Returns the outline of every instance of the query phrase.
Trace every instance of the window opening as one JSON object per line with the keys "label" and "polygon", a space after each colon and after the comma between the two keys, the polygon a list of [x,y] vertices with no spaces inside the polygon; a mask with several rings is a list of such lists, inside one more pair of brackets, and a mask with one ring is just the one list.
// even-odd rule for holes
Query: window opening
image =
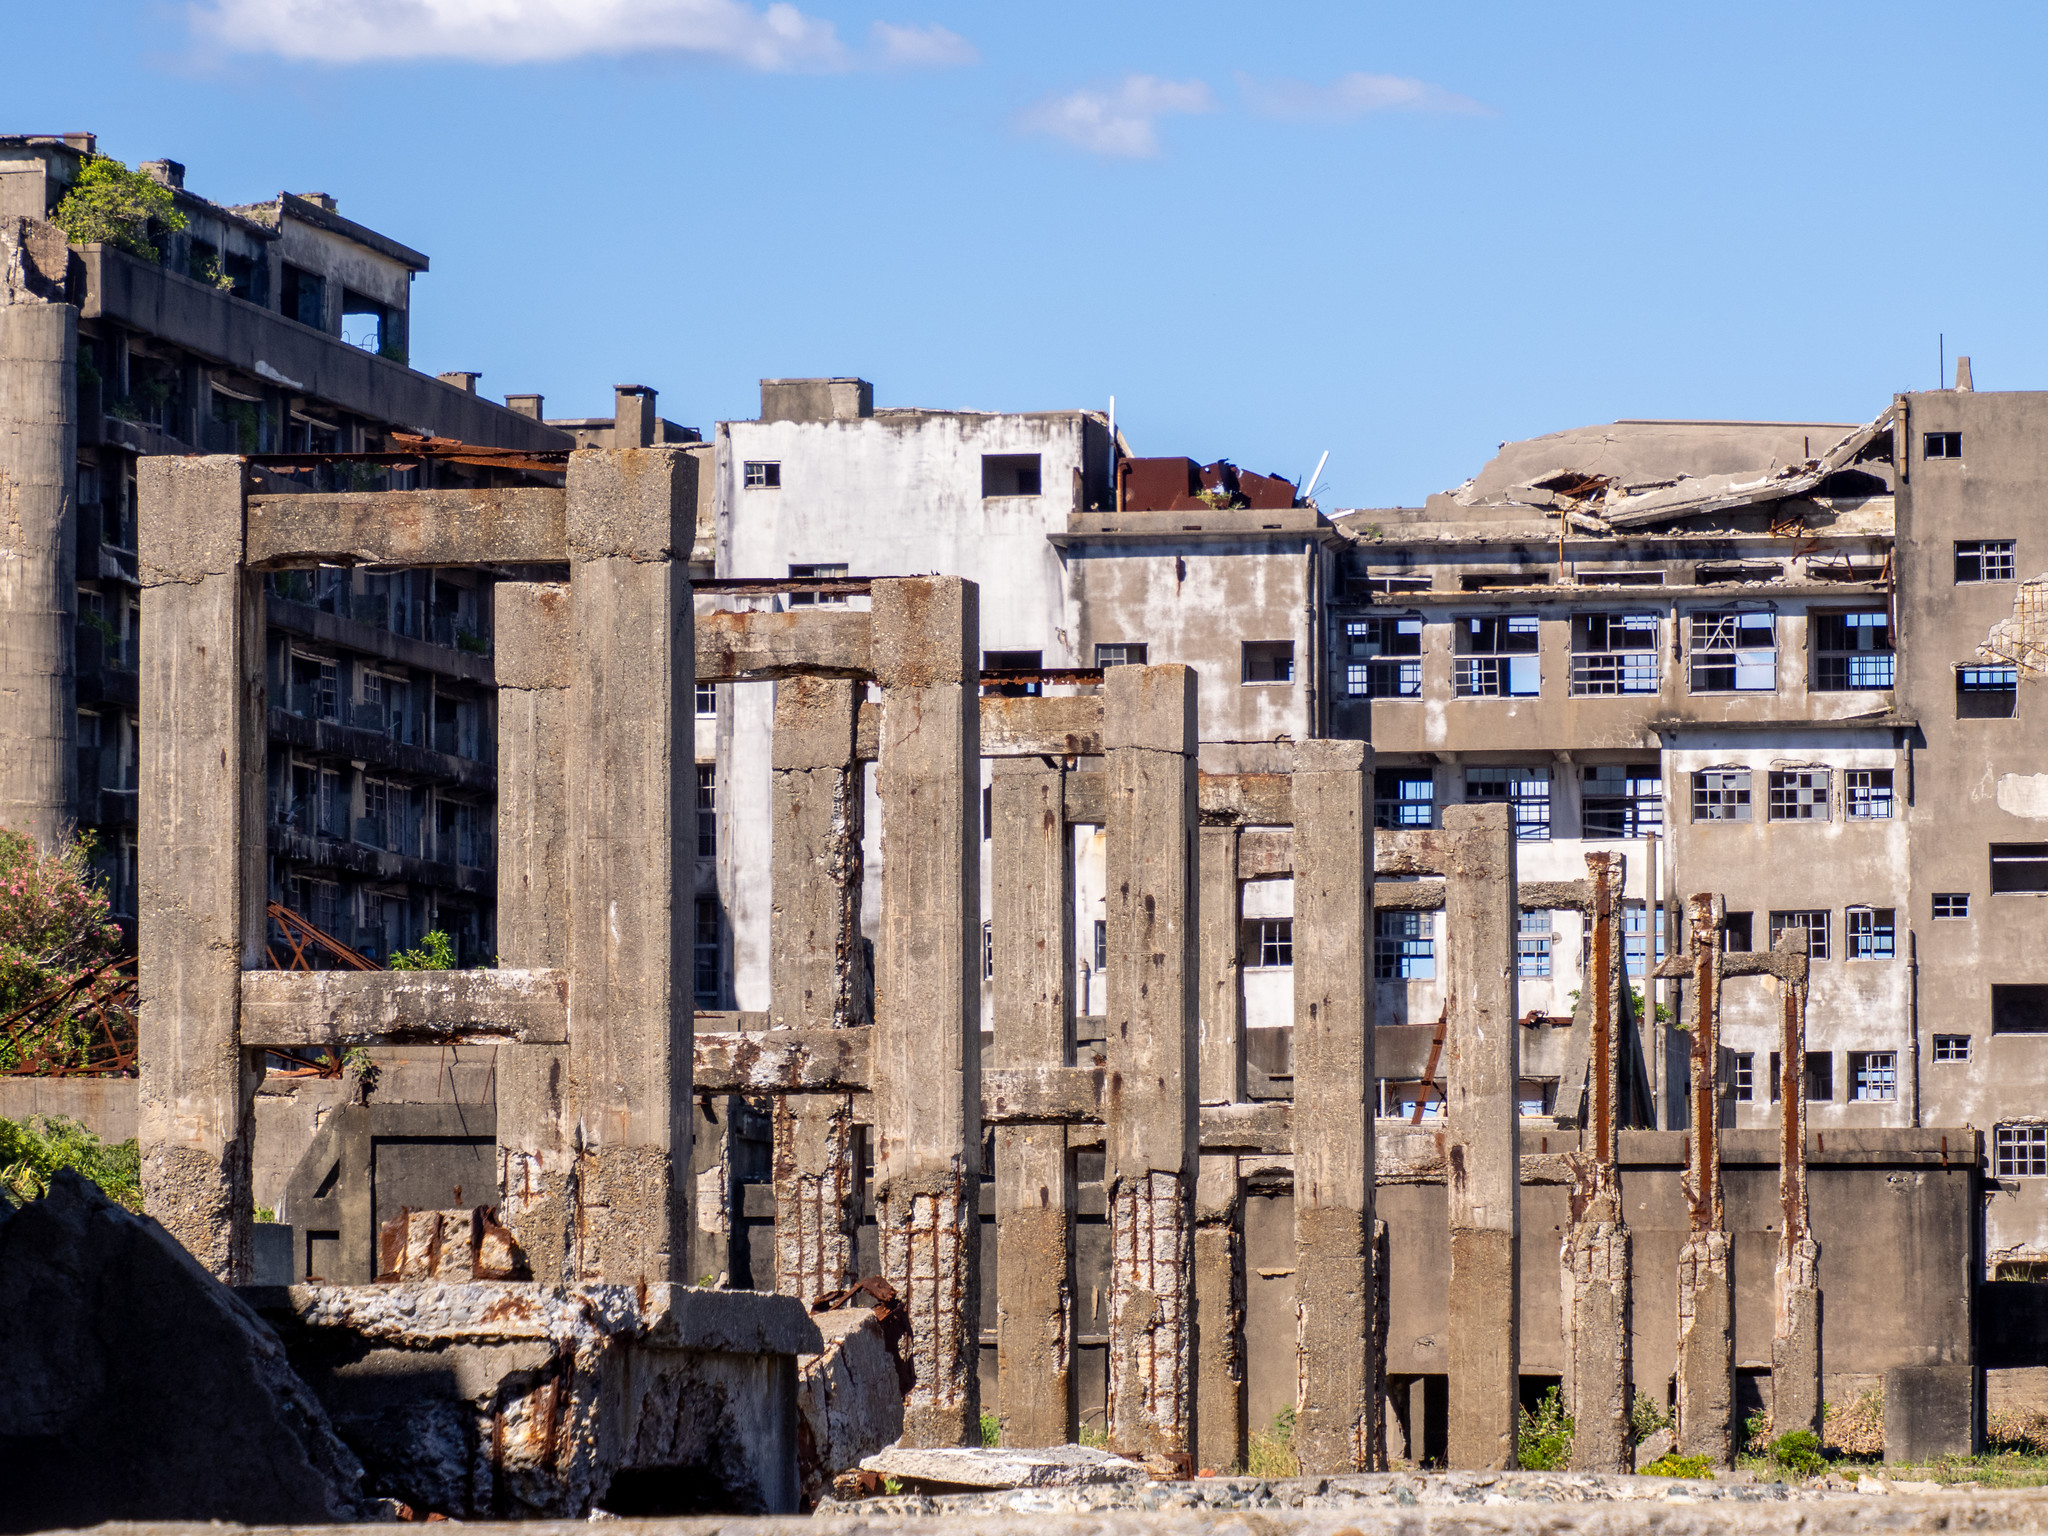
{"label": "window opening", "polygon": [[1834,1095],[1833,1055],[1829,1052],[1818,1052],[1808,1051],[1805,1058],[1805,1090],[1807,1099],[1818,1102],[1832,1102]]}
{"label": "window opening", "polygon": [[1586,614],[1576,621],[1570,688],[1573,695],[1592,696],[1656,693],[1659,686],[1658,619],[1656,614]]}
{"label": "window opening", "polygon": [[1753,1100],[1754,1080],[1754,1053],[1741,1052],[1734,1055],[1733,1086],[1733,1096],[1739,1102],[1749,1102]]}
{"label": "window opening", "polygon": [[1845,910],[1845,932],[1849,959],[1889,959],[1895,956],[1895,910],[1864,907],[1851,907]]}
{"label": "window opening", "polygon": [[1029,454],[982,454],[982,493],[983,498],[1018,496],[1037,496],[1041,494],[1041,455]]}
{"label": "window opening", "polygon": [[1433,913],[1396,910],[1375,912],[1375,978],[1387,980],[1429,980],[1435,977]]}
{"label": "window opening", "polygon": [[1790,928],[1804,928],[1807,934],[1809,959],[1830,959],[1830,912],[1826,909],[1812,910],[1772,911],[1769,922],[1769,935],[1773,949],[1781,933]]}
{"label": "window opening", "polygon": [[1932,1042],[1932,1059],[1936,1062],[1960,1062],[1970,1060],[1970,1035],[1934,1035]]}
{"label": "window opening", "polygon": [[1552,954],[1553,948],[1552,915],[1548,910],[1524,911],[1520,912],[1517,942],[1518,976],[1525,978],[1544,978],[1552,975]]}
{"label": "window opening", "polygon": [[989,681],[986,674],[1008,672],[1038,672],[1042,666],[1042,652],[1037,650],[984,651],[982,661],[983,682],[982,693],[986,696],[1009,697],[1038,697],[1043,690],[1039,682]]}
{"label": "window opening", "polygon": [[1823,768],[1772,770],[1769,775],[1769,820],[1774,821],[1825,821],[1829,819],[1829,798],[1830,770]]}
{"label": "window opening", "polygon": [[1252,965],[1263,967],[1292,967],[1292,919],[1250,919],[1245,925],[1245,946]]}
{"label": "window opening", "polygon": [[1375,773],[1374,825],[1379,829],[1428,828],[1434,825],[1434,780],[1428,770],[1379,769]]}
{"label": "window opening", "polygon": [[1724,610],[1695,613],[1689,618],[1691,638],[1690,688],[1693,693],[1776,690],[1775,616],[1770,612]]}
{"label": "window opening", "polygon": [[1893,772],[1888,769],[1849,769],[1844,772],[1848,819],[1890,819],[1893,815]]}
{"label": "window opening", "polygon": [[1962,434],[1958,432],[1930,432],[1923,435],[1923,456],[1927,459],[1959,459],[1962,455]]}
{"label": "window opening", "polygon": [[1635,838],[1662,826],[1662,782],[1657,764],[1621,765],[1585,765],[1582,776],[1582,835],[1587,839]]}
{"label": "window opening", "polygon": [[697,853],[700,858],[716,857],[717,852],[717,800],[716,765],[712,763],[698,763],[697,768]]}
{"label": "window opening", "polygon": [[1896,1053],[1889,1051],[1849,1052],[1851,1101],[1864,1102],[1893,1101],[1896,1097]]}
{"label": "window opening", "polygon": [[[1649,914],[1642,901],[1625,901],[1623,905],[1624,929],[1624,973],[1631,977],[1642,977],[1647,970],[1646,960],[1651,938]],[[1654,944],[1656,959],[1660,963],[1666,958],[1666,940],[1663,905],[1659,903],[1655,909]]]}
{"label": "window opening", "polygon": [[[848,567],[845,563],[814,564],[793,564],[788,567],[789,578],[794,581],[824,581],[844,579],[848,576]],[[848,601],[843,597],[813,592],[794,592],[787,595],[787,607],[822,606],[844,607]]]}
{"label": "window opening", "polygon": [[1456,669],[1456,695],[1460,697],[1534,697],[1540,693],[1539,621],[1535,614],[1519,615],[1471,616],[1459,621]]}
{"label": "window opening", "polygon": [[2015,540],[1981,540],[1968,542],[1958,541],[1954,547],[1954,578],[1957,583],[2012,581],[2015,576]]}
{"label": "window opening", "polygon": [[1969,893],[1935,893],[1932,898],[1933,904],[1932,916],[1937,919],[1966,919],[1969,915]]}
{"label": "window opening", "polygon": [[1991,844],[1989,849],[1991,889],[1993,893],[2027,893],[2048,892],[2048,843]]}
{"label": "window opening", "polygon": [[781,466],[779,461],[744,461],[744,487],[750,489],[764,489],[781,488]]}
{"label": "window opening", "polygon": [[1956,670],[1956,718],[2013,718],[2016,714],[2018,673],[2016,667],[1996,666],[1962,666]]}
{"label": "window opening", "polygon": [[1509,803],[1512,807],[1517,840],[1547,840],[1551,834],[1551,781],[1549,767],[1512,766],[1508,767],[1473,767],[1466,770],[1465,799],[1470,803]]}
{"label": "window opening", "polygon": [[1998,1177],[2048,1176],[2048,1125],[1997,1125],[1994,1132],[1995,1172]]}
{"label": "window opening", "polygon": [[1247,641],[1242,644],[1242,680],[1245,684],[1290,683],[1294,680],[1294,646],[1292,641]]}
{"label": "window opening", "polygon": [[695,687],[695,714],[700,717],[714,716],[716,712],[717,694],[717,685],[712,683],[697,683]]}
{"label": "window opening", "polygon": [[1753,912],[1726,912],[1723,927],[1723,951],[1729,953],[1747,953],[1753,949]]}
{"label": "window opening", "polygon": [[1860,610],[1851,612],[1814,614],[1810,620],[1815,664],[1815,689],[1823,691],[1883,690],[1893,686],[1895,659],[1890,621],[1884,610]]}
{"label": "window opening", "polygon": [[1746,769],[1713,769],[1694,772],[1692,776],[1692,819],[1696,822],[1747,822],[1751,820],[1751,772]]}
{"label": "window opening", "polygon": [[1345,692],[1349,697],[1412,698],[1421,696],[1421,647],[1423,620],[1418,616],[1346,620]]}
{"label": "window opening", "polygon": [[1991,989],[1992,1034],[2048,1034],[2048,985],[2032,984],[1994,984]]}
{"label": "window opening", "polygon": [[694,984],[695,1001],[701,1006],[716,1008],[721,996],[721,919],[717,897],[699,896],[695,899]]}
{"label": "window opening", "polygon": [[1107,970],[1107,954],[1106,919],[1095,919],[1093,925],[1093,968],[1099,974]]}
{"label": "window opening", "polygon": [[1136,642],[1098,643],[1095,648],[1095,666],[1100,669],[1124,665],[1143,665],[1147,663],[1148,647],[1146,643]]}

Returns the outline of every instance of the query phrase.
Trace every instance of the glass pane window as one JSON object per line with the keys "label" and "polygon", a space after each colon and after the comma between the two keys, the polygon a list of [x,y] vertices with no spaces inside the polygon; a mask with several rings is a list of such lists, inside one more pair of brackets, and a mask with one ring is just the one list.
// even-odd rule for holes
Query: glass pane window
{"label": "glass pane window", "polygon": [[1767,611],[1715,610],[1691,615],[1690,688],[1692,692],[1775,691],[1776,683],[1775,615]]}
{"label": "glass pane window", "polygon": [[1992,893],[2048,892],[2048,844],[2040,843],[1990,844],[1990,882]]}
{"label": "glass pane window", "polygon": [[1552,974],[1552,953],[1553,949],[1552,916],[1548,910],[1525,911],[1519,913],[1519,928],[1517,941],[1518,975],[1525,978],[1545,978]]}
{"label": "glass pane window", "polygon": [[1994,1129],[1995,1171],[1998,1177],[2048,1176],[2048,1125],[1999,1125]]}
{"label": "glass pane window", "polygon": [[1823,768],[1775,770],[1769,774],[1769,819],[1773,821],[1801,820],[1824,821],[1829,820],[1829,792],[1830,770]]}
{"label": "glass pane window", "polygon": [[744,461],[744,484],[746,488],[755,489],[779,488],[781,484],[779,461]]}
{"label": "glass pane window", "polygon": [[1658,829],[1662,824],[1662,783],[1657,764],[1638,765],[1587,765],[1582,772],[1582,835],[1588,839],[1633,838]]}
{"label": "glass pane window", "polygon": [[1889,617],[1883,609],[1814,614],[1810,620],[1815,669],[1814,688],[1825,691],[1887,689],[1894,685],[1894,649]]}
{"label": "glass pane window", "polygon": [[1734,1055],[1733,1095],[1736,1100],[1744,1102],[1752,1101],[1754,1093],[1754,1053],[1745,1052]]}
{"label": "glass pane window", "polygon": [[1747,822],[1751,820],[1751,772],[1746,769],[1717,769],[1695,772],[1692,776],[1692,818],[1695,822],[1712,821]]}
{"label": "glass pane window", "polygon": [[[789,578],[793,581],[830,581],[847,579],[850,569],[845,563],[814,564],[793,564],[788,567]],[[787,595],[787,605],[792,608],[802,606],[846,606],[848,600],[843,596],[829,593],[807,592],[794,592]],[[778,479],[770,485],[780,485]],[[779,466],[773,466],[779,472]]]}
{"label": "glass pane window", "polygon": [[1939,919],[1966,919],[1969,915],[1969,893],[1934,893],[1932,900],[1932,917]]}
{"label": "glass pane window", "polygon": [[2013,718],[2017,711],[2018,668],[2009,666],[1964,666],[1956,669],[1956,718]]}
{"label": "glass pane window", "polygon": [[699,857],[715,857],[717,853],[717,808],[716,765],[711,763],[696,764],[697,776],[697,851]]}
{"label": "glass pane window", "polygon": [[1641,901],[1626,901],[1623,906],[1624,928],[1624,964],[1626,976],[1642,977],[1646,970],[1646,958],[1654,931],[1654,950],[1656,959],[1660,964],[1666,957],[1666,939],[1663,904],[1659,903],[1655,909],[1655,921],[1653,930],[1649,911]]}
{"label": "glass pane window", "polygon": [[1433,778],[1427,770],[1380,769],[1375,772],[1374,826],[1381,829],[1426,828],[1433,826],[1434,790]]}
{"label": "glass pane window", "polygon": [[1411,698],[1421,696],[1421,659],[1422,619],[1412,615],[1345,621],[1344,691],[1348,697]]}
{"label": "glass pane window", "polygon": [[1248,964],[1261,967],[1288,967],[1292,965],[1292,920],[1268,918],[1247,921],[1245,938]]}
{"label": "glass pane window", "polygon": [[1435,978],[1434,931],[1433,913],[1383,909],[1375,913],[1375,978],[1387,980],[1428,980]]}
{"label": "glass pane window", "polygon": [[695,899],[694,972],[693,990],[699,1006],[716,1007],[720,996],[720,916],[717,898],[701,896]]}
{"label": "glass pane window", "polygon": [[1958,542],[1954,545],[1954,578],[1957,583],[1999,581],[2011,581],[2015,578],[2014,540]]}
{"label": "glass pane window", "polygon": [[1855,1101],[1893,1101],[1896,1097],[1896,1053],[1888,1051],[1850,1052],[1851,1098]]}
{"label": "glass pane window", "polygon": [[1971,1036],[1965,1035],[1934,1035],[1932,1043],[1932,1059],[1936,1062],[1962,1062],[1970,1059]]}
{"label": "glass pane window", "polygon": [[1895,909],[1877,909],[1866,907],[1850,907],[1845,912],[1845,930],[1849,959],[1891,959],[1895,952]]}
{"label": "glass pane window", "polygon": [[1456,692],[1459,697],[1534,697],[1540,693],[1539,624],[1536,615],[1469,616],[1459,621]]}
{"label": "glass pane window", "polygon": [[1512,806],[1516,837],[1520,840],[1548,840],[1551,834],[1551,780],[1549,767],[1473,767],[1466,770],[1466,800],[1470,803],[1506,802]]}
{"label": "glass pane window", "polygon": [[1789,928],[1804,928],[1807,934],[1809,959],[1830,959],[1830,912],[1825,909],[1813,910],[1773,911],[1770,915],[1770,939],[1774,948],[1780,934]]}
{"label": "glass pane window", "polygon": [[1147,660],[1148,648],[1146,643],[1130,642],[1098,643],[1095,648],[1095,665],[1102,669],[1123,665],[1145,665]]}
{"label": "glass pane window", "polygon": [[1852,769],[1844,771],[1848,819],[1890,819],[1893,815],[1893,770],[1869,770]]}
{"label": "glass pane window", "polygon": [[1570,688],[1571,694],[1589,696],[1655,693],[1659,688],[1658,619],[1655,614],[1589,614],[1576,621]]}

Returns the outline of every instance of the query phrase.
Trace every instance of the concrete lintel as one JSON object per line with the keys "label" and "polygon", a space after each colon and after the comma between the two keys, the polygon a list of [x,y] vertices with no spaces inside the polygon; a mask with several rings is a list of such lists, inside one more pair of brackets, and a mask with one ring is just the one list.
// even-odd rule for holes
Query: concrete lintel
{"label": "concrete lintel", "polygon": [[501,689],[567,689],[573,677],[571,596],[567,584],[559,583],[500,582],[493,591],[495,683]]}
{"label": "concrete lintel", "polygon": [[693,1086],[697,1093],[841,1093],[868,1090],[871,1028],[861,1026],[850,1028],[773,1029],[760,1032],[701,1032],[693,1035]]}
{"label": "concrete lintel", "polygon": [[1100,756],[1103,751],[1103,698],[1098,696],[984,697],[980,700],[981,750],[983,758]]}
{"label": "concrete lintel", "polygon": [[814,610],[806,612],[714,612],[696,617],[696,682],[703,683],[771,680],[807,674],[851,678],[872,677],[871,615],[863,611]]}
{"label": "concrete lintel", "polygon": [[1291,826],[1294,820],[1292,801],[1292,775],[1284,773],[1260,773],[1256,774],[1200,774],[1198,783],[1200,817],[1203,824],[1255,827]]}
{"label": "concrete lintel", "polygon": [[982,1117],[985,1123],[1100,1123],[1104,1072],[1101,1068],[1044,1066],[1013,1068],[985,1068],[982,1073]]}
{"label": "concrete lintel", "polygon": [[1270,827],[1266,828],[1205,828],[1205,835],[1211,831],[1233,831],[1238,836],[1235,878],[1239,880],[1292,877],[1294,870],[1294,840],[1291,828]]}
{"label": "concrete lintel", "polygon": [[1286,1100],[1222,1105],[1203,1105],[1200,1110],[1200,1148],[1205,1153],[1231,1152],[1277,1154],[1294,1152],[1293,1133],[1295,1106]]}
{"label": "concrete lintel", "polygon": [[564,562],[568,557],[565,491],[548,486],[379,492],[263,495],[248,497],[246,531],[247,564],[256,570],[320,563],[419,566]]}
{"label": "concrete lintel", "polygon": [[567,977],[554,968],[423,972],[357,971],[304,972],[265,970],[241,973],[241,1043],[246,1047],[350,1046],[398,1041],[451,1043],[482,1038],[535,1043],[561,1042],[567,1039]]}
{"label": "concrete lintel", "polygon": [[1374,871],[1377,876],[1445,875],[1456,856],[1457,836],[1449,830],[1399,830],[1377,829],[1374,834]]}

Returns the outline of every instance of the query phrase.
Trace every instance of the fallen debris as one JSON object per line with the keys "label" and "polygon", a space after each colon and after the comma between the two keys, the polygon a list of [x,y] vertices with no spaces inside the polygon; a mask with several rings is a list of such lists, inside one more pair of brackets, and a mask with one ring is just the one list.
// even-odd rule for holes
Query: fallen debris
{"label": "fallen debris", "polygon": [[1101,1449],[1070,1444],[1043,1448],[921,1448],[894,1447],[862,1460],[861,1469],[915,1487],[937,1488],[1008,1489],[1073,1488],[1091,1485],[1144,1482],[1150,1478],[1145,1466]]}

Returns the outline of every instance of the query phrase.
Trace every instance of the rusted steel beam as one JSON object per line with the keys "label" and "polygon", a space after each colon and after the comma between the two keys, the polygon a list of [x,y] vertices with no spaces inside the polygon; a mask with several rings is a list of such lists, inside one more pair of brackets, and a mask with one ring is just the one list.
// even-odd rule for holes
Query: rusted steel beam
{"label": "rusted steel beam", "polygon": [[862,611],[814,610],[797,613],[719,611],[695,618],[695,681],[702,683],[772,680],[803,675],[865,679],[873,675],[870,614]]}
{"label": "rusted steel beam", "polygon": [[841,1093],[867,1091],[869,1079],[870,1027],[843,1029],[796,1029],[738,1033],[699,1033],[694,1036],[693,1062],[694,1090],[701,1094]]}
{"label": "rusted steel beam", "polygon": [[1043,686],[1080,686],[1099,685],[1103,679],[1102,668],[1042,668],[983,669],[980,674],[983,690],[996,687]]}
{"label": "rusted steel beam", "polygon": [[565,491],[548,486],[357,493],[256,495],[246,498],[246,564],[257,570],[324,563],[405,566],[552,563],[569,559]]}
{"label": "rusted steel beam", "polygon": [[527,1043],[558,1042],[567,1039],[568,1006],[566,974],[553,968],[408,972],[372,971],[243,971],[240,1042],[244,1048],[294,1048],[420,1041],[509,1040]]}

